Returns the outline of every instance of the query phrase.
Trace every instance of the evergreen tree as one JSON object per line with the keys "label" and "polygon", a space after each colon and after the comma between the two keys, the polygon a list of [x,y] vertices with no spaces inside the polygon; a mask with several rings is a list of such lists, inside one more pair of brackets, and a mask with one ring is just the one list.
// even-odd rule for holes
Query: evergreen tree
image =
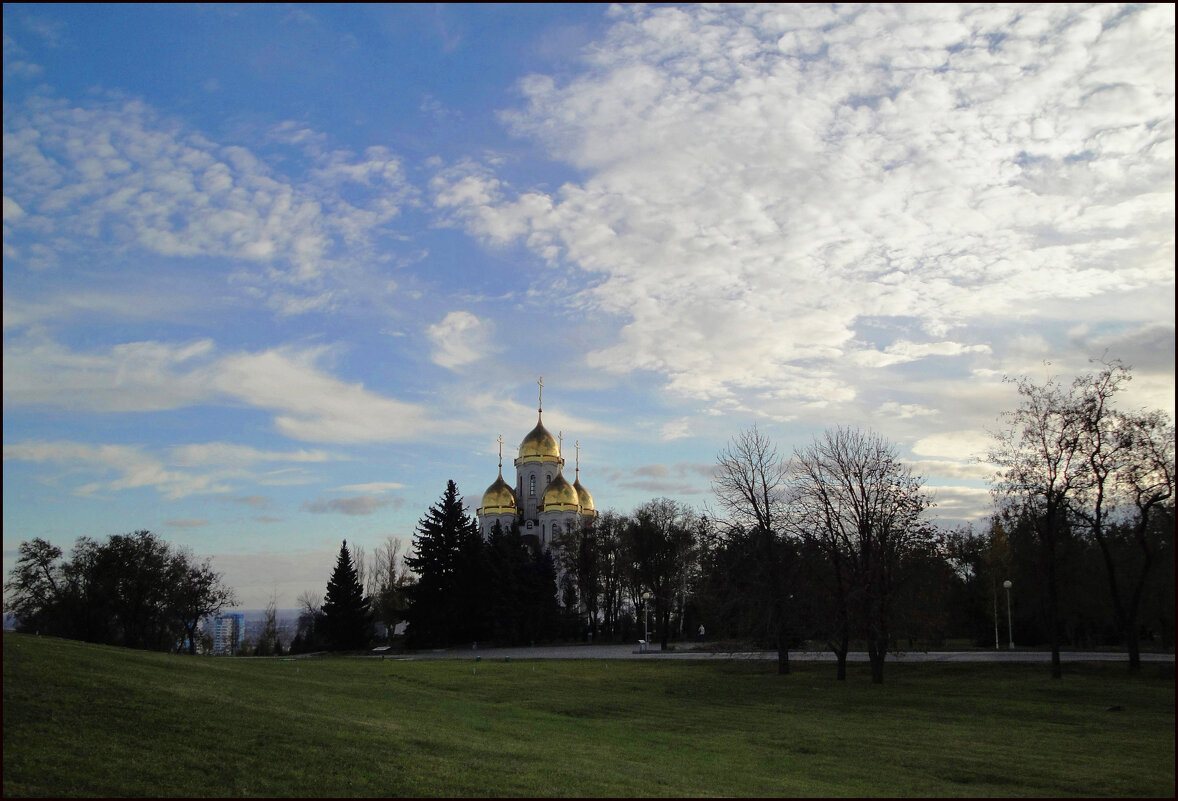
{"label": "evergreen tree", "polygon": [[364,648],[370,639],[372,624],[368,603],[345,540],[343,540],[336,567],[328,584],[322,611],[328,646],[331,650],[354,650]]}
{"label": "evergreen tree", "polygon": [[409,589],[409,607],[406,614],[409,623],[407,635],[411,647],[478,640],[482,633],[485,577],[482,540],[475,521],[465,512],[456,484],[450,480],[439,503],[433,505],[419,522],[414,538],[413,554],[405,559],[406,563],[418,576],[418,582]]}

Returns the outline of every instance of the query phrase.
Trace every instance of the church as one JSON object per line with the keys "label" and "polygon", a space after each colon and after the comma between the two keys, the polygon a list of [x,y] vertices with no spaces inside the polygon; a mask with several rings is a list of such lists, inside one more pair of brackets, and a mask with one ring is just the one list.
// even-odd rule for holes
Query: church
{"label": "church", "polygon": [[481,506],[477,510],[478,524],[483,537],[487,538],[497,522],[504,530],[517,523],[523,537],[541,549],[548,549],[560,535],[588,525],[597,515],[592,495],[581,483],[579,477],[580,442],[575,443],[576,455],[574,482],[569,483],[563,473],[565,461],[562,455],[563,436],[554,436],[545,428],[542,418],[542,397],[543,383],[541,378],[537,425],[521,441],[514,464],[516,472],[515,487],[510,487],[503,477],[503,437],[499,436],[499,476],[483,494]]}

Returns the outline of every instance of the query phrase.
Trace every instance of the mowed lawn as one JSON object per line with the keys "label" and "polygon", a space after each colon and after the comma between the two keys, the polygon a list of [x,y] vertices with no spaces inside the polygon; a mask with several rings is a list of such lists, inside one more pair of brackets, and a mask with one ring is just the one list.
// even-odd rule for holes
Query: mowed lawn
{"label": "mowed lawn", "polygon": [[1140,676],[1130,676],[1122,664],[1067,665],[1063,681],[1051,681],[1046,664],[889,664],[883,686],[870,685],[866,665],[852,665],[848,682],[835,682],[833,664],[795,664],[791,676],[777,676],[770,662],[554,661],[406,661],[365,658],[231,659],[155,654],[7,633],[3,641],[3,792],[5,796],[682,796],[1174,796],[1175,731],[1173,665],[1146,664]]}

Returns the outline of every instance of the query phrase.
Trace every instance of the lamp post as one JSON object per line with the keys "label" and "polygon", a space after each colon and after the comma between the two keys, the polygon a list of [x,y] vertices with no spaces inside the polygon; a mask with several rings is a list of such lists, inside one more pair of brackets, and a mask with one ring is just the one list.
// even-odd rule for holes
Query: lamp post
{"label": "lamp post", "polygon": [[1011,602],[1010,591],[1012,587],[1012,583],[1010,580],[1006,580],[1002,583],[1006,591],[1008,618],[1008,625],[1009,647],[1012,651],[1015,646],[1013,640],[1013,633],[1011,621]]}

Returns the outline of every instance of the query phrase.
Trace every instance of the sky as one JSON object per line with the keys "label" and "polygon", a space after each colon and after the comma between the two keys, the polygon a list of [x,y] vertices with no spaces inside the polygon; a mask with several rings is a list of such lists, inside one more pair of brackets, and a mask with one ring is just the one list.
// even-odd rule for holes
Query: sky
{"label": "sky", "polygon": [[293,607],[302,592],[323,593],[342,540],[370,550],[391,535],[406,540],[452,478],[472,509],[496,476],[500,434],[509,478],[518,443],[535,424],[541,375],[545,426],[562,435],[569,468],[579,441],[581,478],[599,508],[626,512],[656,496],[714,510],[710,480],[716,457],[734,435],[754,424],[787,455],[835,425],[866,428],[888,438],[933,494],[932,516],[944,527],[985,519],[993,509],[984,454],[1019,397],[1007,377],[1070,378],[1114,358],[1134,368],[1121,407],[1174,410],[1174,5],[1151,5],[345,5],[5,5],[3,12],[3,556],[7,576],[21,542],[38,536],[68,550],[74,540],[148,529],[214,563],[246,608]]}

